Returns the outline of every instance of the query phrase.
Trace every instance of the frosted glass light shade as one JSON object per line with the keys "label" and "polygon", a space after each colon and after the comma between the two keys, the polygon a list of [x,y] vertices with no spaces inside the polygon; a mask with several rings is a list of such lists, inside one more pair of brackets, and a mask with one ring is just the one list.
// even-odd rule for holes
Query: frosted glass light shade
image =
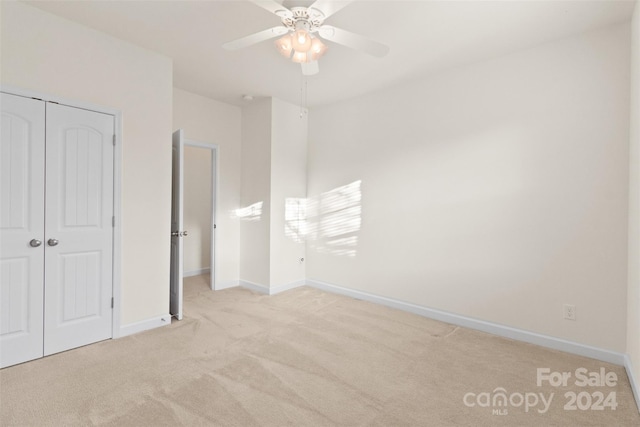
{"label": "frosted glass light shade", "polygon": [[319,59],[326,51],[328,47],[318,38],[316,37],[312,39],[311,47],[308,53],[309,59],[310,61],[314,61]]}
{"label": "frosted glass light shade", "polygon": [[310,50],[312,43],[311,36],[308,32],[303,29],[299,29],[293,33],[292,44],[293,49],[297,52],[301,52],[305,53]]}
{"label": "frosted glass light shade", "polygon": [[308,56],[306,52],[303,52],[295,51],[292,58],[292,61],[296,63],[303,63],[308,62]]}
{"label": "frosted glass light shade", "polygon": [[276,40],[275,44],[280,54],[287,58],[290,58],[293,48],[292,44],[293,38],[292,40],[293,34],[286,34],[286,35],[277,40]]}

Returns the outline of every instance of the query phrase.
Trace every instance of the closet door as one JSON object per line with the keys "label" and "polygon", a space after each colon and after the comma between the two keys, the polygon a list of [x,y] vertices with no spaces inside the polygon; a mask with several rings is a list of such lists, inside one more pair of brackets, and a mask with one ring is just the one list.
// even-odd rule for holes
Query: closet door
{"label": "closet door", "polygon": [[2,93],[0,100],[2,108],[0,150],[0,368],[43,356],[43,314],[44,222],[45,104],[40,101]]}
{"label": "closet door", "polygon": [[113,192],[114,120],[113,116],[71,107],[47,103],[46,149],[46,217],[45,256],[44,354],[47,355],[110,338],[112,334],[112,308]]}

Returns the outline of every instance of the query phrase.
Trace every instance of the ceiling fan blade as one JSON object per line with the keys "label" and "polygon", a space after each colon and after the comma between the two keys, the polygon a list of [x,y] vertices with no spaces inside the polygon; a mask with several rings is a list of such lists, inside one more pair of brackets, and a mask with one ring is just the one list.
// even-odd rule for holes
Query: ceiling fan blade
{"label": "ceiling fan blade", "polygon": [[384,57],[389,51],[389,47],[385,45],[362,36],[333,26],[323,25],[318,30],[318,34],[323,38],[334,42],[369,54],[378,57]]}
{"label": "ceiling fan blade", "polygon": [[272,28],[261,31],[224,44],[222,47],[227,50],[238,50],[272,38],[285,34],[289,31],[285,26],[278,26]]}
{"label": "ceiling fan blade", "polygon": [[282,18],[289,17],[293,16],[292,12],[281,4],[274,0],[249,0],[250,2],[255,4],[260,7]]}
{"label": "ceiling fan blade", "polygon": [[314,75],[318,73],[319,72],[319,68],[318,61],[313,61],[311,62],[305,63],[301,63],[302,73],[303,75],[308,76]]}
{"label": "ceiling fan blade", "polygon": [[334,14],[352,2],[354,0],[344,0],[340,1],[328,0],[317,0],[307,9],[314,9],[319,11],[323,14],[325,19]]}

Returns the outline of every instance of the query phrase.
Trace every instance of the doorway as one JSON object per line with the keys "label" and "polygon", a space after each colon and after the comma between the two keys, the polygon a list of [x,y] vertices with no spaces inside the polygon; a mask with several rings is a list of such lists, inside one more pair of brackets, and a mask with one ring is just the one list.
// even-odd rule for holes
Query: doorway
{"label": "doorway", "polygon": [[184,241],[183,253],[184,267],[183,277],[188,277],[208,274],[210,278],[210,289],[215,290],[215,246],[214,248],[216,177],[215,171],[216,153],[216,148],[209,145],[186,140],[184,150],[184,229],[189,232]]}
{"label": "doorway", "polygon": [[208,288],[215,291],[216,275],[216,232],[216,200],[218,181],[218,146],[185,139],[183,131],[179,130],[174,133],[173,150],[172,221],[171,278],[170,306],[171,314],[179,320],[182,319],[183,281],[185,277],[199,276],[203,275],[208,276]]}

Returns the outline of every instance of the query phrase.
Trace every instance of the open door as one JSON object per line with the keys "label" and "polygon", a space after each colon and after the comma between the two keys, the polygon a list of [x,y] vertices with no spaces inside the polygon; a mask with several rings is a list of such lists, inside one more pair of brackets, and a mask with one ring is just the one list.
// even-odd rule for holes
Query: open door
{"label": "open door", "polygon": [[186,233],[183,229],[183,165],[184,141],[183,130],[179,129],[173,133],[172,148],[172,203],[171,226],[171,255],[170,278],[170,314],[179,320],[182,320],[183,292],[183,243],[182,238]]}
{"label": "open door", "polygon": [[217,184],[217,175],[218,171],[217,160],[217,148],[211,148],[211,186],[212,190],[211,205],[211,220],[210,255],[210,289],[215,291],[216,262],[215,258],[216,252],[215,236],[217,227],[216,222],[216,216]]}

